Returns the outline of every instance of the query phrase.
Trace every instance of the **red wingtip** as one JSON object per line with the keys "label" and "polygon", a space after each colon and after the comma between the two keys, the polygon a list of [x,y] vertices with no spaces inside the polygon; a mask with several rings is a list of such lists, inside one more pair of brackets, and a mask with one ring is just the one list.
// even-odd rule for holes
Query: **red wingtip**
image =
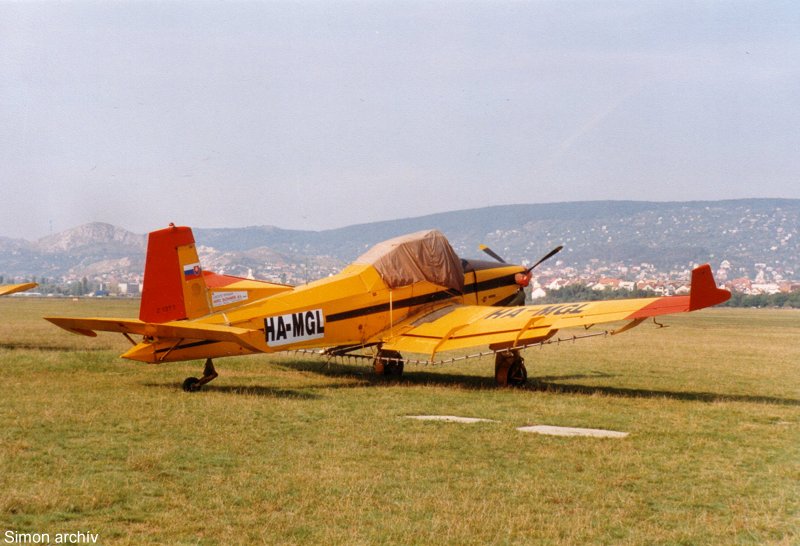
{"label": "red wingtip", "polygon": [[689,310],[692,311],[708,307],[722,303],[728,300],[731,296],[730,292],[724,289],[718,288],[714,279],[711,268],[709,264],[705,264],[694,269],[692,273]]}

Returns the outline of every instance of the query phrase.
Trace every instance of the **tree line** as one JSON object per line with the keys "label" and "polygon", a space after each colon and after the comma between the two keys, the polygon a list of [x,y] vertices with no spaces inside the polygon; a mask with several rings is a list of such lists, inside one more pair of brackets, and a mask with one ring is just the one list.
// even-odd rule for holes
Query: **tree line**
{"label": "tree line", "polygon": [[[582,301],[592,301],[634,298],[658,297],[659,295],[652,291],[633,289],[605,290],[601,291],[593,290],[590,286],[579,284],[574,284],[555,290],[548,291],[546,297],[538,299],[534,303],[558,303]],[[721,305],[725,307],[751,307],[762,308],[767,307],[790,308],[800,308],[800,290],[789,293],[785,293],[750,295],[734,292],[729,300]]]}

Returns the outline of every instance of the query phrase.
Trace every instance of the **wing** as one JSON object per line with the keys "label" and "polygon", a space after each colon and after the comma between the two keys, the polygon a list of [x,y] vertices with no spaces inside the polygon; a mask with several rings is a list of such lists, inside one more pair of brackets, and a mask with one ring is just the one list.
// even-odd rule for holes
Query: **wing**
{"label": "wing", "polygon": [[561,304],[498,308],[466,305],[448,305],[395,326],[391,335],[385,340],[384,349],[427,354],[432,362],[439,352],[487,345],[494,350],[524,346],[546,340],[562,328],[591,325],[627,320],[631,322],[611,333],[620,333],[637,325],[647,318],[661,315],[692,311],[721,303],[729,299],[731,293],[716,286],[709,265],[703,265],[692,271],[691,295]]}
{"label": "wing", "polygon": [[23,284],[18,284],[4,285],[0,286],[0,296],[7,295],[28,290],[37,286],[37,283],[25,283]]}

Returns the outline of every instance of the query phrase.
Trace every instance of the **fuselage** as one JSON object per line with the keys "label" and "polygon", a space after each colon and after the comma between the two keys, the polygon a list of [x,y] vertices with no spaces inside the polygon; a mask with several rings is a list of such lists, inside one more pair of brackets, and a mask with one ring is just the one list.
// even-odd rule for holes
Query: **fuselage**
{"label": "fuselage", "polygon": [[410,319],[445,303],[500,306],[518,302],[521,288],[515,281],[515,275],[525,271],[521,266],[476,260],[462,260],[464,275],[464,289],[460,293],[425,281],[390,289],[373,266],[364,264],[352,264],[336,275],[196,319],[191,322],[232,326],[263,331],[263,343],[258,343],[257,352],[229,342],[186,340],[172,341],[146,340],[126,352],[122,357],[147,362],[166,362],[280,351],[326,347],[357,347],[377,344],[394,330],[408,326]]}

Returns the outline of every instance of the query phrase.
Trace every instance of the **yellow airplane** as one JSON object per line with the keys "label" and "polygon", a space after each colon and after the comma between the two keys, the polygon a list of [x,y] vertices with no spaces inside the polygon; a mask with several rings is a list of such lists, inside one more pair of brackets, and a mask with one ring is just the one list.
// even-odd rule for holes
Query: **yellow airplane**
{"label": "yellow airplane", "polygon": [[25,291],[38,286],[38,283],[31,283],[0,285],[0,296],[8,295],[19,292]]}
{"label": "yellow airplane", "polygon": [[[315,350],[329,356],[356,355],[372,360],[376,374],[399,377],[406,361],[400,353],[424,354],[424,362],[437,363],[440,353],[484,346],[495,353],[495,378],[498,385],[522,385],[528,377],[520,349],[549,340],[559,329],[619,321],[628,321],[611,334],[625,331],[654,316],[697,310],[727,301],[731,293],[716,286],[708,264],[692,270],[691,295],[548,305],[521,305],[534,267],[560,250],[556,248],[530,268],[508,264],[486,247],[482,248],[499,261],[460,260],[442,233],[432,230],[402,236],[376,245],[339,273],[324,279],[296,287],[217,274],[202,270],[191,228],[172,225],[149,234],[139,319],[47,317],[50,322],[77,334],[96,336],[96,331],[121,332],[134,346],[121,357],[151,363],[206,359],[203,376],[184,380],[183,390],[194,391],[218,376],[212,360],[218,357],[297,350]],[[142,336],[138,342],[131,335]]]}

